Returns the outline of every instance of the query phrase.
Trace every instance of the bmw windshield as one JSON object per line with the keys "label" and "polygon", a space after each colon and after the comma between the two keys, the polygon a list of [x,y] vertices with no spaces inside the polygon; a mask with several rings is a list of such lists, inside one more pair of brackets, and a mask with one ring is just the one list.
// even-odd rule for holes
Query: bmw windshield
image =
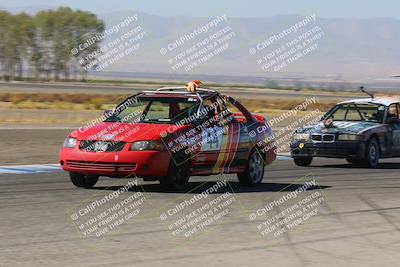
{"label": "bmw windshield", "polygon": [[382,123],[384,118],[385,112],[385,106],[377,104],[369,103],[364,103],[360,104],[354,103],[348,103],[344,104],[340,104],[336,106],[324,116],[324,119],[331,119],[335,121],[364,121],[371,122]]}

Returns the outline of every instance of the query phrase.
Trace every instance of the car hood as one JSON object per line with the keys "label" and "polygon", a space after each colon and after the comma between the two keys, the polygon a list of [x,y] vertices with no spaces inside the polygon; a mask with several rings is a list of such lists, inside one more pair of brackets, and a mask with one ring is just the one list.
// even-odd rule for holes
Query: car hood
{"label": "car hood", "polygon": [[311,125],[307,126],[297,130],[297,133],[342,133],[355,134],[359,134],[365,130],[372,127],[376,127],[380,125],[379,123],[369,122],[364,122],[344,121],[334,121],[333,123],[333,127],[325,127],[324,123],[322,122],[317,123],[319,124]]}
{"label": "car hood", "polygon": [[142,140],[160,140],[160,135],[164,135],[165,132],[170,134],[178,131],[189,126],[180,126],[168,124],[161,124],[139,123],[135,124],[127,123],[107,122],[103,122],[89,127],[81,127],[71,133],[70,136],[77,138],[79,140],[102,140],[117,141],[132,142]]}

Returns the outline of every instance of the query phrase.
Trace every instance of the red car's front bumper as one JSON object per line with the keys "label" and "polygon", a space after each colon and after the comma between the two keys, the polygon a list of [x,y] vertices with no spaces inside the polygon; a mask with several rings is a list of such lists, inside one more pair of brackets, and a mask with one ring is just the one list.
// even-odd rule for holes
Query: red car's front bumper
{"label": "red car's front bumper", "polygon": [[70,172],[74,172],[84,174],[94,174],[112,177],[125,177],[129,176],[148,177],[159,177],[166,176],[170,159],[170,154],[166,151],[130,151],[125,148],[121,151],[117,152],[88,152],[80,150],[77,148],[64,148],[60,150],[59,156],[60,164],[63,170]]}

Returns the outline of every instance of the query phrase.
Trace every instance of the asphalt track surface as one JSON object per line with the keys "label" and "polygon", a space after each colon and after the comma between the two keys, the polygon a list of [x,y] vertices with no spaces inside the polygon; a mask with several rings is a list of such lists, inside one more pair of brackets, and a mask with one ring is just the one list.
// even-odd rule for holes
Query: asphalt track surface
{"label": "asphalt track surface", "polygon": [[[192,191],[188,193],[164,193],[157,182],[144,182],[139,179],[139,185],[120,195],[122,200],[141,193],[146,198],[137,215],[125,221],[101,237],[85,236],[72,215],[92,201],[113,193],[133,179],[120,180],[101,178],[94,189],[78,189],[71,184],[67,174],[60,171],[32,174],[0,174],[0,266],[111,266],[210,266],[398,266],[400,245],[400,207],[399,203],[400,183],[400,160],[384,160],[378,169],[366,169],[348,164],[341,160],[318,159],[309,167],[297,167],[289,160],[281,160],[268,167],[263,183],[259,187],[249,188],[238,186],[235,175],[204,177],[192,177],[190,185]],[[180,212],[194,211],[196,205],[220,198],[229,191],[234,199],[227,214],[189,237],[173,236],[168,224],[175,221],[176,217],[163,221],[159,217],[177,204],[191,198],[227,178],[227,186]],[[268,203],[279,200],[298,189],[314,178],[316,185],[271,210],[270,215],[278,214],[294,203],[317,192],[323,199],[317,206],[317,214],[307,217],[302,216],[304,221],[278,236],[261,236],[258,226],[267,218],[260,215],[253,220],[249,218]],[[106,207],[100,206],[97,211],[104,211]],[[285,229],[286,223],[279,227]]]}
{"label": "asphalt track surface", "polygon": [[[268,167],[262,185],[251,188],[239,186],[235,175],[203,177],[191,177],[189,193],[164,193],[157,182],[146,182],[139,180],[139,185],[78,218],[74,216],[92,203],[118,191],[123,186],[136,179],[111,179],[102,177],[93,189],[78,189],[72,185],[67,174],[47,164],[57,163],[57,152],[69,129],[37,129],[0,130],[1,143],[0,164],[12,173],[0,173],[0,266],[123,266],[337,266],[397,266],[400,259],[400,207],[399,203],[400,183],[400,159],[384,160],[377,169],[366,169],[348,164],[344,160],[326,159],[315,160],[311,167],[297,167],[289,160],[280,160]],[[199,231],[187,237],[180,233],[176,234],[176,225],[187,225],[177,220],[210,203],[218,203],[213,206],[228,212],[206,225],[193,224]],[[144,202],[121,216],[125,218],[120,224],[104,222],[100,230],[108,227],[109,231],[96,238],[97,229],[89,233],[83,230],[93,229],[90,220],[106,213],[99,221],[103,222],[123,209],[108,210],[123,201],[144,196]],[[0,91],[30,91],[54,92],[55,88],[63,92],[79,92],[81,87],[44,85],[32,86],[1,84]],[[176,208],[178,204],[191,200],[206,190],[221,183],[225,178],[228,183],[204,199],[198,200],[164,220],[162,215]],[[28,164],[44,164],[44,172],[14,170],[13,165],[24,165]],[[314,179],[316,185],[288,200],[280,201]],[[84,90],[105,93],[110,92],[110,86],[99,86]],[[256,214],[274,201],[280,203],[264,214]],[[263,236],[260,230],[266,221],[272,230]],[[233,202],[216,202],[228,193]],[[317,195],[314,200],[299,206],[302,201]],[[128,93],[131,88],[122,88],[117,92]],[[201,210],[197,215],[205,215],[210,210]],[[134,211],[139,211],[129,218],[124,216]],[[269,97],[265,92],[259,96]],[[279,221],[279,227],[272,229]]]}

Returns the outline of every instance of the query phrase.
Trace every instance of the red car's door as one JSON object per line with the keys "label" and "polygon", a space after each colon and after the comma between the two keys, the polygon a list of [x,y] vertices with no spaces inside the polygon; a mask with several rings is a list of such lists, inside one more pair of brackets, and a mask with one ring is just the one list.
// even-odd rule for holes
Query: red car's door
{"label": "red car's door", "polygon": [[[202,139],[200,152],[194,157],[194,166],[204,171],[204,173],[227,173],[243,171],[247,158],[252,147],[251,141],[248,132],[247,124],[252,124],[251,115],[244,115],[240,110],[236,110],[234,105],[227,106],[226,99],[222,102],[220,98],[216,98],[213,103],[218,100],[222,103],[215,109],[215,123],[210,125],[207,127],[202,129]],[[232,109],[235,113],[231,113]]]}

